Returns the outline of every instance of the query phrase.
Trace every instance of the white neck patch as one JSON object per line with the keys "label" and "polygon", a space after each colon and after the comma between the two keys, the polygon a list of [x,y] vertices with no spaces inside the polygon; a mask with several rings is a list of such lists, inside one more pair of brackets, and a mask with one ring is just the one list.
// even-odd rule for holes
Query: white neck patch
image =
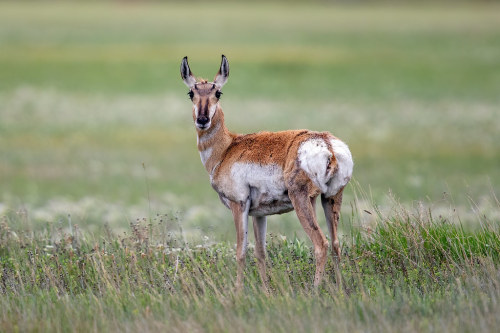
{"label": "white neck patch", "polygon": [[204,143],[212,139],[216,134],[220,128],[221,126],[220,122],[219,122],[211,129],[209,133],[207,133],[200,137],[198,137],[198,143]]}
{"label": "white neck patch", "polygon": [[212,152],[212,147],[210,147],[202,151],[200,151],[200,155],[202,163],[205,167],[206,163],[211,156]]}

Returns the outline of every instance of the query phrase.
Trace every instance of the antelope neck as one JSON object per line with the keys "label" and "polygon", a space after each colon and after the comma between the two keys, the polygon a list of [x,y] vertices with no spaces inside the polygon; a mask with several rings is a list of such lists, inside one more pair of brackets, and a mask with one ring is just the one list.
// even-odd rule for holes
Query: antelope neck
{"label": "antelope neck", "polygon": [[204,131],[197,129],[197,137],[198,149],[200,153],[202,161],[208,173],[211,175],[221,160],[225,152],[231,143],[234,135],[225,127],[224,120],[224,116],[221,108],[218,107],[211,121],[211,125],[208,130]]}

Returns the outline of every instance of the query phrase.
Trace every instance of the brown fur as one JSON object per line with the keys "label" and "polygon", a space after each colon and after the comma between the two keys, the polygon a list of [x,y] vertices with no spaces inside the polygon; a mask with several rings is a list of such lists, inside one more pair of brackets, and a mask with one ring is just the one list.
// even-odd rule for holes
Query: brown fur
{"label": "brown fur", "polygon": [[[320,133],[306,130],[294,130],[278,132],[264,132],[242,135],[232,133],[225,127],[222,109],[218,107],[212,120],[211,129],[217,132],[215,136],[209,129],[205,131],[198,131],[200,141],[204,136],[211,136],[209,140],[198,144],[198,148],[201,152],[211,146],[213,152],[205,165],[207,171],[212,174],[214,187],[217,191],[217,183],[219,178],[228,177],[232,165],[237,162],[249,162],[279,165],[284,171],[284,176],[288,190],[288,194],[302,226],[314,245],[317,268],[314,281],[315,286],[319,284],[324,273],[328,243],[317,222],[314,203],[320,192],[305,173],[298,165],[297,152],[301,143],[312,138],[324,138],[326,143],[333,136],[325,131]],[[231,201],[230,205],[236,225],[238,242],[238,273],[237,285],[241,288],[244,263],[244,257],[240,253],[242,246],[239,241],[243,237],[240,225],[241,221],[241,203]],[[332,248],[336,257],[340,258],[340,249],[336,232],[341,201],[334,208],[327,199],[325,213],[329,226],[332,230]],[[262,259],[262,244],[259,244],[258,256],[259,271],[263,281],[266,285],[265,272],[265,265]],[[333,154],[328,168],[334,171],[337,164]]]}
{"label": "brown fur", "polygon": [[[241,135],[232,133],[225,127],[224,116],[216,94],[225,82],[229,71],[227,60],[223,55],[222,66],[214,80],[217,84],[204,80],[195,84],[185,58],[181,66],[181,76],[193,93],[193,119],[196,123],[198,117],[209,116],[209,109],[215,106],[215,112],[210,120],[210,126],[202,130],[197,126],[198,142],[198,149],[203,156],[205,167],[210,176],[212,185],[219,195],[223,203],[232,210],[237,236],[237,287],[242,288],[245,260],[246,238],[248,215],[252,212],[253,204],[249,197],[242,201],[236,197],[233,189],[237,188],[231,181],[231,171],[234,164],[269,166],[278,168],[282,171],[284,192],[279,194],[282,201],[263,201],[262,205],[276,205],[278,209],[270,214],[281,213],[294,209],[303,228],[313,243],[316,261],[315,287],[321,282],[325,267],[328,243],[317,222],[315,207],[316,197],[321,194],[321,200],[329,230],[332,237],[332,253],[337,261],[340,257],[340,249],[337,232],[343,188],[332,197],[326,198],[301,167],[298,152],[301,144],[308,140],[319,139],[323,141],[331,153],[331,157],[326,166],[327,176],[334,175],[339,167],[330,140],[336,138],[328,132],[317,132],[306,130],[293,130],[278,132],[263,132]],[[253,221],[256,243],[255,252],[261,277],[267,290],[267,282],[265,262],[265,240],[266,216],[254,215]],[[233,194],[224,191],[221,184],[230,189]],[[196,115],[194,106],[199,110]],[[224,74],[220,74],[224,65]],[[187,72],[190,77],[185,77]]]}

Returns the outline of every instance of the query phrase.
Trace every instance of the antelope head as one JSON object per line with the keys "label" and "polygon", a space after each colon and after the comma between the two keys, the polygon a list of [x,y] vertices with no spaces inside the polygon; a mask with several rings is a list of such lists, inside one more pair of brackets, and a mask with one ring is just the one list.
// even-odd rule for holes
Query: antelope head
{"label": "antelope head", "polygon": [[205,80],[198,82],[192,73],[188,64],[187,57],[183,58],[180,68],[181,76],[184,82],[190,90],[189,90],[188,94],[193,104],[193,119],[197,128],[202,131],[207,130],[210,128],[212,120],[219,107],[219,100],[222,94],[221,89],[227,81],[229,73],[229,65],[226,57],[222,54],[222,59],[219,71],[216,75],[213,82],[208,82]]}

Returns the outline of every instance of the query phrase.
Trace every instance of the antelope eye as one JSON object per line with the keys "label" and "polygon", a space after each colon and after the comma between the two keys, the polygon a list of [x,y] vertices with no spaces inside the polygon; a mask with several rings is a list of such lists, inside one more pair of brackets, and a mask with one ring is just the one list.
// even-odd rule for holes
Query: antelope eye
{"label": "antelope eye", "polygon": [[192,100],[194,96],[194,93],[191,89],[188,93],[190,99]]}
{"label": "antelope eye", "polygon": [[220,98],[223,93],[220,91],[216,91],[215,93],[215,97],[218,99],[220,99]]}

